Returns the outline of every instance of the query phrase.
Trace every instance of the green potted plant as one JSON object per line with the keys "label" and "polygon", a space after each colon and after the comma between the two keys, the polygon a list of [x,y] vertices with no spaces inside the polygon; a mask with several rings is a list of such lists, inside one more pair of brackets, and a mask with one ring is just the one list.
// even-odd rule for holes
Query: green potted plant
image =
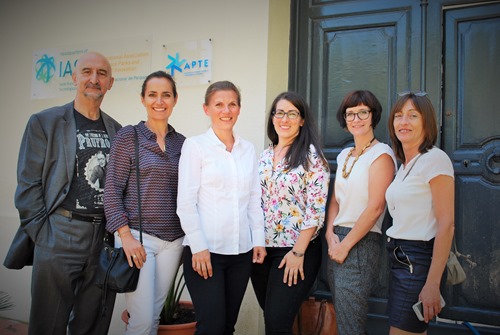
{"label": "green potted plant", "polygon": [[183,273],[178,272],[175,277],[171,287],[170,288],[164,304],[163,309],[160,315],[160,326],[158,330],[159,335],[175,334],[180,335],[191,335],[195,333],[196,325],[193,304],[189,301],[181,301],[181,296],[186,286]]}
{"label": "green potted plant", "polygon": [[[7,318],[0,317],[0,334],[4,335],[15,334],[28,334],[28,327],[27,323]],[[14,304],[12,303],[10,295],[5,292],[0,291],[0,312],[10,310],[14,307]]]}
{"label": "green potted plant", "polygon": [[11,302],[11,298],[10,297],[6,292],[0,291],[0,311],[3,311],[12,309],[14,306],[15,305]]}

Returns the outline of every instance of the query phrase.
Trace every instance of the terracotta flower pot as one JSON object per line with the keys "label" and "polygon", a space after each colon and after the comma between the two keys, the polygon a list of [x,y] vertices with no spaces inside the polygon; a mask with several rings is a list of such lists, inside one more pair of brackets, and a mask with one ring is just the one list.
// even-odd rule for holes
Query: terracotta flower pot
{"label": "terracotta flower pot", "polygon": [[168,335],[172,334],[179,335],[193,335],[195,332],[196,326],[196,322],[191,322],[191,323],[175,325],[161,325],[159,326],[157,334],[160,335]]}
{"label": "terracotta flower pot", "polygon": [[28,324],[24,322],[19,321],[0,317],[0,334],[5,335],[24,335],[28,334]]}
{"label": "terracotta flower pot", "polygon": [[[160,335],[169,335],[173,334],[178,335],[194,335],[196,328],[196,321],[183,324],[164,325],[160,325],[157,334]],[[192,302],[188,301],[180,301],[178,304],[187,308],[193,308]]]}

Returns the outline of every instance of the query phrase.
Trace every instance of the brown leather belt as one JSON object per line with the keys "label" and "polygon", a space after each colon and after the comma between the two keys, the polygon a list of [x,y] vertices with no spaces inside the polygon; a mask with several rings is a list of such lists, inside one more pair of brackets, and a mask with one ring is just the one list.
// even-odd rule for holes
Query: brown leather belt
{"label": "brown leather belt", "polygon": [[100,224],[105,222],[105,218],[104,214],[81,214],[67,210],[61,207],[60,207],[53,211],[57,214],[61,215],[70,219],[71,220],[73,219],[83,221],[90,222],[94,224]]}

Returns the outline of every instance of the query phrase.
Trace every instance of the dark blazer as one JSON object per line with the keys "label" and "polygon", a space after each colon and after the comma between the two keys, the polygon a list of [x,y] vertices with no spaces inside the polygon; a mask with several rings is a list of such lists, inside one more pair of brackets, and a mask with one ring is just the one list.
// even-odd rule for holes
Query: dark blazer
{"label": "dark blazer", "polygon": [[[17,177],[18,183],[15,195],[15,205],[19,212],[21,222],[4,262],[5,267],[18,270],[26,265],[32,265],[33,247],[39,232],[51,213],[61,205],[69,191],[75,167],[76,145],[76,123],[73,113],[74,101],[63,106],[53,107],[30,116],[22,140],[18,160]],[[111,141],[121,125],[101,110],[101,116]]]}

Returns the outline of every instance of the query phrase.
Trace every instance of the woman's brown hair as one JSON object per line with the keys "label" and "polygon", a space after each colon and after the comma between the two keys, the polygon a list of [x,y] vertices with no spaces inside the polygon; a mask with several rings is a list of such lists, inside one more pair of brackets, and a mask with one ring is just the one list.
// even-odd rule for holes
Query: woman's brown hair
{"label": "woman's brown hair", "polygon": [[407,101],[411,101],[416,110],[421,114],[424,136],[423,140],[419,147],[419,152],[424,153],[431,149],[436,144],[438,131],[435,110],[428,97],[423,95],[417,95],[411,92],[400,97],[392,107],[388,120],[388,127],[394,153],[400,161],[405,162],[405,157],[401,142],[397,138],[394,126],[394,118],[396,113],[400,112]]}

